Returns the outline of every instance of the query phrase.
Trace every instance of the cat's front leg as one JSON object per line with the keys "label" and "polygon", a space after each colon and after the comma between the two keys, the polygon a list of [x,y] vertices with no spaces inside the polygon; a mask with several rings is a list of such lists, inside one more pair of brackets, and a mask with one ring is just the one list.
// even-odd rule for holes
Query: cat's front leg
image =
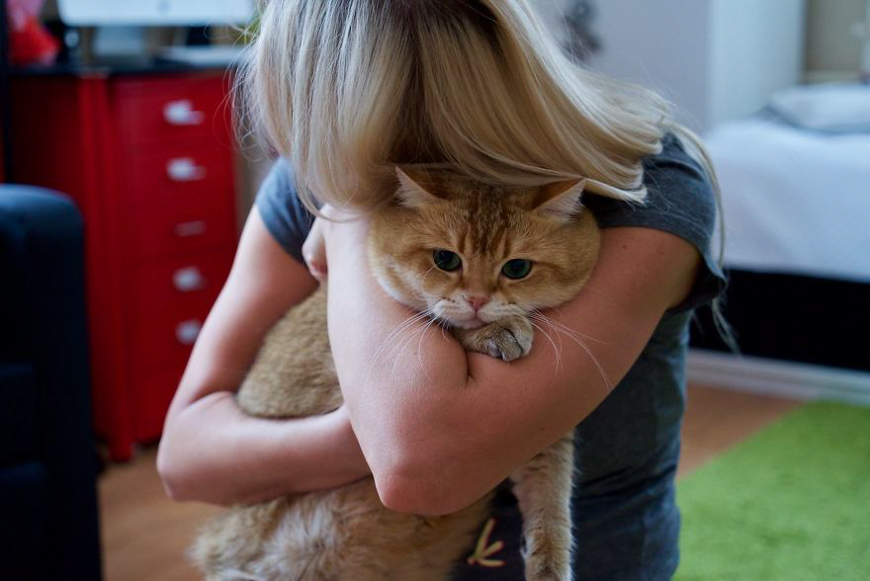
{"label": "cat's front leg", "polygon": [[524,556],[527,581],[568,581],[572,580],[571,565],[572,537],[570,509],[574,470],[573,431],[530,460],[511,475],[514,493],[518,501],[523,520]]}
{"label": "cat's front leg", "polygon": [[454,328],[453,333],[466,350],[483,353],[507,361],[514,361],[530,352],[534,336],[534,330],[528,319],[523,316],[510,316],[475,329],[468,329]]}

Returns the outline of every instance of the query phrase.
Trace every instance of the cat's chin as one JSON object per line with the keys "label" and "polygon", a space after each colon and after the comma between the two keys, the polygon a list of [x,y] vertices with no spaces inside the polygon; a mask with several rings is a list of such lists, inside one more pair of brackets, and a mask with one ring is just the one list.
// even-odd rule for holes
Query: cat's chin
{"label": "cat's chin", "polygon": [[475,316],[475,317],[460,320],[444,319],[450,326],[456,327],[469,330],[479,328],[489,323],[484,321],[479,318]]}

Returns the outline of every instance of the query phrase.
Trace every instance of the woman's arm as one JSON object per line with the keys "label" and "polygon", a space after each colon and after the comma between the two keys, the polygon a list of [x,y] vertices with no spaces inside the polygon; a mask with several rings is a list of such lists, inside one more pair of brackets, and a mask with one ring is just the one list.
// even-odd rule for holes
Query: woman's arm
{"label": "woman's arm", "polygon": [[539,332],[531,354],[510,364],[479,354],[467,355],[453,339],[436,330],[414,335],[424,324],[413,325],[403,335],[413,337],[400,353],[393,342],[381,347],[395,328],[413,314],[385,295],[370,275],[363,255],[365,226],[351,223],[331,226],[327,241],[330,283],[330,335],[339,377],[352,423],[384,503],[394,510],[428,514],[449,513],[468,505],[506,478],[515,468],[572,429],[598,405],[637,359],[666,309],[680,302],[689,292],[699,265],[698,251],[680,238],[660,231],[640,228],[619,228],[604,230],[600,260],[586,288],[573,300],[547,315],[585,337],[585,347],[553,331],[554,346]]}
{"label": "woman's arm", "polygon": [[178,500],[197,500],[222,504],[257,501],[292,492],[335,487],[363,477],[368,471],[344,408],[327,415],[294,420],[266,420],[243,415],[233,398],[267,331],[294,304],[299,302],[314,290],[316,283],[305,267],[290,257],[275,241],[266,229],[256,209],[248,218],[230,275],[201,332],[168,414],[158,454],[158,469],[168,494]]}

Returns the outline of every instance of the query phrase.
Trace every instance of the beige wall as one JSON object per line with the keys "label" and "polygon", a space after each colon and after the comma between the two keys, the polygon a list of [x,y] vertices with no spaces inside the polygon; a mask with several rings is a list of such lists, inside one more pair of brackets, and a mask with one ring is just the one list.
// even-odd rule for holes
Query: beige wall
{"label": "beige wall", "polygon": [[838,72],[850,75],[856,75],[860,65],[861,45],[859,41],[852,33],[853,24],[866,18],[867,0],[808,0],[808,21],[805,54],[806,69],[810,79],[817,78],[822,81],[826,75],[836,76]]}

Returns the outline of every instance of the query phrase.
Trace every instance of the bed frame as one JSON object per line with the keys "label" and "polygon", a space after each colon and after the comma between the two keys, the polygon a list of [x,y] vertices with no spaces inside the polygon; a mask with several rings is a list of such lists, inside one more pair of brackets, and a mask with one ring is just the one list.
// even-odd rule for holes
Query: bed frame
{"label": "bed frame", "polygon": [[828,397],[870,403],[870,284],[798,275],[761,273],[739,270],[729,270],[729,284],[724,313],[736,333],[741,355],[731,353],[716,332],[709,309],[700,309],[693,324],[691,343],[693,350],[689,365],[690,378],[694,381],[721,384],[739,389],[770,392],[799,397]]}

